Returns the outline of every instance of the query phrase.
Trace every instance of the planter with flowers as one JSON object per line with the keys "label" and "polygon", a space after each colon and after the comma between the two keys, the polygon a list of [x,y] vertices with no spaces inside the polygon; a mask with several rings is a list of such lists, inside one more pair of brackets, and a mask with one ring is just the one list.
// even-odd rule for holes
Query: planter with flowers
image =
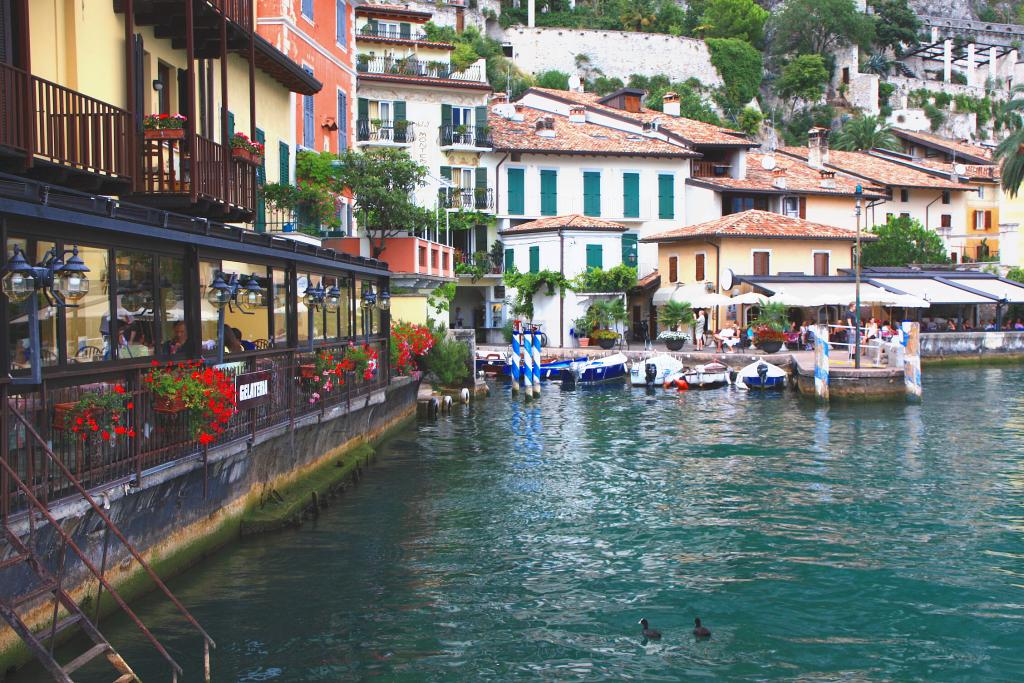
{"label": "planter with flowers", "polygon": [[235,411],[234,378],[220,371],[204,367],[201,361],[183,362],[169,362],[163,365],[154,360],[151,368],[143,380],[154,396],[154,410],[165,415],[174,415],[188,411],[190,436],[204,446],[210,444],[223,432]]}
{"label": "planter with flowers", "polygon": [[421,368],[422,360],[434,345],[434,336],[426,326],[400,322],[394,322],[391,327],[391,364],[392,372],[398,376],[410,375]]}
{"label": "planter with flowers", "polygon": [[619,335],[616,331],[602,328],[593,330],[590,334],[589,340],[597,343],[602,349],[608,350],[614,347]]}
{"label": "planter with flowers", "polygon": [[754,337],[757,347],[766,353],[770,354],[778,352],[784,344],[785,336],[783,332],[765,324],[766,325],[758,325],[754,330]]}
{"label": "planter with flowers", "polygon": [[184,125],[187,119],[182,114],[150,114],[143,117],[144,139],[183,139],[185,135]]}
{"label": "planter with flowers", "polygon": [[665,342],[667,349],[671,351],[679,351],[691,339],[687,333],[671,330],[665,330],[658,334],[657,339]]}
{"label": "planter with flowers", "polygon": [[348,367],[348,371],[355,373],[356,377],[360,377],[367,382],[374,380],[378,365],[378,352],[372,347],[367,344],[360,345],[352,344],[346,350],[344,356],[344,361]]}
{"label": "planter with flowers", "polygon": [[252,164],[257,165],[262,163],[264,152],[264,146],[261,144],[252,140],[243,133],[237,132],[229,139],[233,157]]}
{"label": "planter with flowers", "polygon": [[128,423],[128,413],[134,406],[123,385],[115,385],[110,391],[102,393],[98,392],[86,394],[74,402],[59,403],[54,405],[54,417],[52,426],[55,431],[70,432],[83,441],[95,437],[104,441],[109,441],[117,436],[134,437],[136,432]]}

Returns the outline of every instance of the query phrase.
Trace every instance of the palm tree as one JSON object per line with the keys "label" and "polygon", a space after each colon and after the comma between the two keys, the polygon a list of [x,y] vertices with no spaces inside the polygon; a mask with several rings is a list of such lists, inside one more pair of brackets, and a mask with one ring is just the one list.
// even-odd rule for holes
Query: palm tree
{"label": "palm tree", "polygon": [[857,116],[846,121],[833,139],[832,147],[837,150],[846,151],[857,151],[875,148],[890,150],[899,150],[901,146],[899,141],[891,131],[891,127],[877,116]]}
{"label": "palm tree", "polygon": [[690,303],[670,300],[663,305],[658,309],[658,320],[660,325],[670,330],[674,330],[679,326],[686,328],[692,326],[695,320],[695,317]]}
{"label": "palm tree", "polygon": [[1021,119],[1024,114],[1024,87],[1018,85],[1013,88],[1013,99],[1007,101],[1001,109],[1004,119],[1004,124],[1011,133],[997,146],[994,157],[1001,162],[1002,187],[1011,197],[1015,197],[1024,179],[1024,129],[1021,125]]}

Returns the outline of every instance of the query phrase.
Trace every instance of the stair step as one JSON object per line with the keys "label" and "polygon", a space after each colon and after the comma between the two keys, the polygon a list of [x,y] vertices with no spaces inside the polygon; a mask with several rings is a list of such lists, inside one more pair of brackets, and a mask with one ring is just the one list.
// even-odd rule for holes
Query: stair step
{"label": "stair step", "polygon": [[63,667],[63,671],[69,675],[75,671],[88,663],[97,657],[107,652],[112,648],[106,643],[101,643],[94,646],[84,653],[76,658],[71,662]]}
{"label": "stair step", "polygon": [[44,629],[36,635],[42,640],[48,639],[56,636],[79,622],[83,619],[84,614],[78,613],[65,618],[58,622],[55,629],[52,626]]}
{"label": "stair step", "polygon": [[52,581],[47,581],[31,591],[15,598],[13,602],[14,606],[19,606],[31,601],[48,593],[51,593],[57,589],[57,583]]}

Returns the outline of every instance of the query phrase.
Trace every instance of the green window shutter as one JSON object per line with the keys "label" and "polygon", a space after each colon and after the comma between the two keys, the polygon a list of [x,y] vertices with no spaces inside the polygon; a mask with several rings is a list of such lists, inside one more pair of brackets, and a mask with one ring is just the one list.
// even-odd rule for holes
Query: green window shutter
{"label": "green window shutter", "polygon": [[524,169],[518,168],[509,168],[507,172],[508,197],[507,199],[508,205],[507,210],[510,215],[523,215],[525,212]]}
{"label": "green window shutter", "polygon": [[440,166],[440,174],[443,179],[451,181],[452,177],[452,167],[448,166]]}
{"label": "green window shutter", "polygon": [[530,246],[529,251],[529,265],[531,273],[538,273],[540,270],[540,246]]}
{"label": "green window shutter", "polygon": [[290,161],[290,149],[288,144],[284,142],[279,142],[279,178],[281,184],[288,184],[290,181],[289,169]]}
{"label": "green window shutter", "polygon": [[639,173],[625,173],[623,176],[623,195],[624,217],[631,218],[638,218],[640,214],[639,185]]}
{"label": "green window shutter", "polygon": [[637,267],[638,257],[638,235],[630,233],[624,233],[622,236],[622,264],[636,268]]}
{"label": "green window shutter", "polygon": [[488,182],[487,167],[477,167],[475,170],[475,202],[474,207],[479,210],[488,209],[487,194]]}
{"label": "green window shutter", "polygon": [[504,251],[504,272],[511,272],[514,268],[514,250],[511,248],[506,248]]}
{"label": "green window shutter", "polygon": [[[456,189],[452,188],[439,187],[438,191],[440,204],[443,207],[451,208],[452,205],[450,201],[454,192],[456,192]],[[441,178],[448,181],[452,181],[452,167],[448,166],[440,166],[440,174]]]}
{"label": "green window shutter", "polygon": [[599,217],[601,214],[601,209],[600,186],[601,176],[600,172],[584,172],[584,214],[587,216]]}
{"label": "green window shutter", "polygon": [[485,224],[479,224],[475,226],[474,231],[475,246],[474,251],[479,252],[481,251],[486,252],[488,251],[488,226]]}
{"label": "green window shutter", "polygon": [[229,110],[227,114],[228,122],[228,138],[234,135],[235,129],[235,117],[233,113]]}
{"label": "green window shutter", "polygon": [[554,170],[542,170],[540,175],[541,181],[541,214],[548,216],[557,215],[557,172]]}
{"label": "green window shutter", "polygon": [[400,37],[403,39],[411,39],[411,24],[407,22],[401,22],[399,26],[400,30]]}
{"label": "green window shutter", "polygon": [[602,245],[598,244],[586,244],[586,266],[588,270],[596,268],[603,268],[603,260]]}
{"label": "green window shutter", "polygon": [[[257,181],[260,188],[257,200],[257,211],[255,225],[256,232],[265,232],[266,226],[266,204],[264,195],[262,188],[266,181],[266,164],[264,155],[261,160],[261,164],[257,169]],[[265,132],[257,127],[255,134],[255,142],[265,146]]]}
{"label": "green window shutter", "polygon": [[371,35],[379,35],[379,22],[375,19],[370,19],[368,23],[371,28],[370,31]]}
{"label": "green window shutter", "polygon": [[405,121],[407,116],[406,109],[406,101],[393,101],[393,117],[394,121]]}
{"label": "green window shutter", "polygon": [[670,219],[674,218],[674,176],[667,174],[659,174],[658,180],[659,194],[659,219]]}
{"label": "green window shutter", "polygon": [[452,112],[452,105],[448,104],[442,104],[442,109],[441,122],[442,126],[451,126],[453,117]]}
{"label": "green window shutter", "polygon": [[359,121],[365,121],[369,119],[368,110],[368,99],[364,98],[358,98],[358,103],[357,116]]}
{"label": "green window shutter", "polygon": [[488,108],[485,106],[479,106],[475,108],[475,125],[478,130],[486,128],[488,125]]}

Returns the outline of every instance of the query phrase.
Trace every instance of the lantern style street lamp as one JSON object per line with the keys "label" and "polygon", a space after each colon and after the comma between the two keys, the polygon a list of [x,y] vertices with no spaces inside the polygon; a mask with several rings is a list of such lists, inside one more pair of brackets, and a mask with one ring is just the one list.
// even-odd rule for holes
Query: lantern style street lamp
{"label": "lantern style street lamp", "polygon": [[237,274],[228,274],[216,272],[206,296],[207,302],[218,310],[218,331],[217,350],[218,364],[222,364],[224,360],[224,338],[225,312],[233,302],[242,314],[253,315],[253,309],[262,305],[265,299],[264,289],[259,285],[259,278],[255,273],[251,274],[246,285],[242,286]]}

